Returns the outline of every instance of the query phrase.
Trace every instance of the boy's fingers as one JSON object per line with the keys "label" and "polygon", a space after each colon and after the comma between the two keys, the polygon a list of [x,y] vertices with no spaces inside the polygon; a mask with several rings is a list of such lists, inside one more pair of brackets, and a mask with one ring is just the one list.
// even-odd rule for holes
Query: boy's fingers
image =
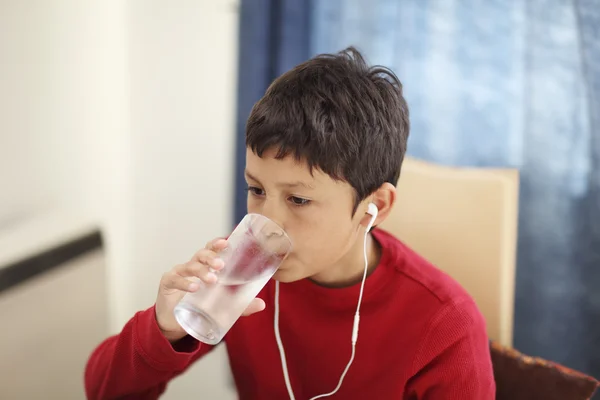
{"label": "boy's fingers", "polygon": [[162,281],[164,288],[170,290],[174,289],[188,292],[192,292],[196,291],[199,287],[198,283],[185,278],[173,272],[168,272],[170,273],[165,274]]}
{"label": "boy's fingers", "polygon": [[224,262],[218,257],[217,252],[227,247],[227,240],[219,238],[208,243],[205,248],[198,251],[189,262],[177,266],[171,271],[164,275],[161,281],[164,288],[169,289],[175,289],[190,292],[197,290],[200,284],[189,279],[195,277],[207,283],[215,283],[218,277],[215,273],[224,267]]}
{"label": "boy's fingers", "polygon": [[264,310],[266,306],[265,302],[261,299],[259,298],[255,298],[246,309],[242,314],[244,316],[248,316],[253,314]]}
{"label": "boy's fingers", "polygon": [[227,247],[227,240],[223,238],[217,238],[207,243],[205,247],[206,249],[211,250],[217,252],[222,250]]}
{"label": "boy's fingers", "polygon": [[222,261],[214,251],[205,249],[203,249],[196,253],[190,262],[195,262],[203,264],[207,266],[216,270],[222,269],[224,265],[223,261]]}
{"label": "boy's fingers", "polygon": [[208,265],[195,261],[191,261],[184,264],[177,266],[175,269],[176,274],[182,277],[196,277],[207,283],[215,283],[217,280],[217,275],[209,269]]}

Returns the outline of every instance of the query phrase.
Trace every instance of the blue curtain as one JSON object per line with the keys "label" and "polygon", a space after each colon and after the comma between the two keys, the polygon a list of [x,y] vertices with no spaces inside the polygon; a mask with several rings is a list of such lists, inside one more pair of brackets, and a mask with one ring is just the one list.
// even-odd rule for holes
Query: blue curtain
{"label": "blue curtain", "polygon": [[239,45],[237,122],[235,185],[234,214],[235,223],[239,222],[246,213],[246,198],[244,174],[245,158],[245,123],[255,102],[261,98],[272,81],[281,74],[309,58],[310,18],[310,0],[242,0],[240,14]]}
{"label": "blue curtain", "polygon": [[312,13],[311,53],[332,52],[351,44],[358,46],[372,62],[392,67],[404,83],[411,112],[412,129],[408,153],[421,158],[452,165],[519,167],[522,176],[521,186],[515,332],[515,346],[525,352],[549,358],[600,377],[600,15],[598,1],[563,1],[559,0],[505,1],[338,0],[315,3]]}
{"label": "blue curtain", "polygon": [[[240,70],[240,76],[253,82],[240,82],[239,134],[252,104],[262,93],[270,80],[293,65],[317,53],[334,52],[353,44],[364,52],[370,62],[391,67],[403,81],[411,112],[412,129],[408,148],[411,155],[436,162],[453,165],[517,167],[521,172],[521,187],[515,329],[515,347],[527,353],[544,357],[600,377],[600,7],[597,0],[491,0],[487,1],[433,0],[333,0],[297,3],[290,1],[243,2]],[[272,3],[279,3],[279,20],[268,9]],[[255,21],[269,15],[271,24],[268,29]],[[274,41],[267,29],[283,30]],[[243,151],[243,136],[239,136],[239,152]],[[243,196],[237,196],[239,214]]]}

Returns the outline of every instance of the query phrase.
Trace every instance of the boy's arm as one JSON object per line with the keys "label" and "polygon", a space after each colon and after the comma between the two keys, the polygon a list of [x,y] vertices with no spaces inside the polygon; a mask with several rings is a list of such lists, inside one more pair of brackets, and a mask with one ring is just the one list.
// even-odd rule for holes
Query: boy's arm
{"label": "boy's arm", "polygon": [[406,390],[407,398],[446,400],[488,400],[495,399],[495,386],[488,339],[485,327],[485,321],[474,303],[470,298],[447,304],[432,319],[416,355],[413,365],[414,376],[409,380]]}
{"label": "boy's arm", "polygon": [[187,368],[191,363],[210,351],[214,347],[203,344],[188,336],[173,345],[162,335],[155,318],[155,309],[152,307],[144,311],[138,312],[124,327],[121,333],[107,339],[96,348],[88,361],[85,372],[85,387],[87,398],[91,400],[98,399],[104,400],[117,398],[122,399],[157,399],[164,391],[168,382]]}

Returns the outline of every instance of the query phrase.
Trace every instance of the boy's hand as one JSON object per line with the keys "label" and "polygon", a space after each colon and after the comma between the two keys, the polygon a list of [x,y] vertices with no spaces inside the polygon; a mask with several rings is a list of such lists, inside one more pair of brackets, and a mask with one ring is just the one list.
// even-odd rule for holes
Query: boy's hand
{"label": "boy's hand", "polygon": [[[223,261],[219,259],[217,253],[227,247],[227,241],[223,239],[215,239],[207,244],[205,248],[197,252],[188,263],[175,266],[171,271],[164,274],[161,280],[155,307],[157,323],[161,331],[168,340],[172,343],[188,335],[177,322],[174,316],[174,308],[186,293],[198,290],[199,284],[196,278],[208,283],[215,283],[218,277],[208,269],[219,270],[224,267]],[[266,307],[263,299],[255,298],[242,315],[249,315],[261,311]]]}

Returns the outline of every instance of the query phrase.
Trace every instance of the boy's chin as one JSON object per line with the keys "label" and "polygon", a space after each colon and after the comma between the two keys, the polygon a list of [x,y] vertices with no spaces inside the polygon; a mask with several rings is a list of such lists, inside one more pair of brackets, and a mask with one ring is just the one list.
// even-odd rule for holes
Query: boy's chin
{"label": "boy's chin", "polygon": [[293,271],[286,269],[280,269],[273,275],[273,279],[282,283],[290,283],[301,279],[298,275],[293,273]]}

